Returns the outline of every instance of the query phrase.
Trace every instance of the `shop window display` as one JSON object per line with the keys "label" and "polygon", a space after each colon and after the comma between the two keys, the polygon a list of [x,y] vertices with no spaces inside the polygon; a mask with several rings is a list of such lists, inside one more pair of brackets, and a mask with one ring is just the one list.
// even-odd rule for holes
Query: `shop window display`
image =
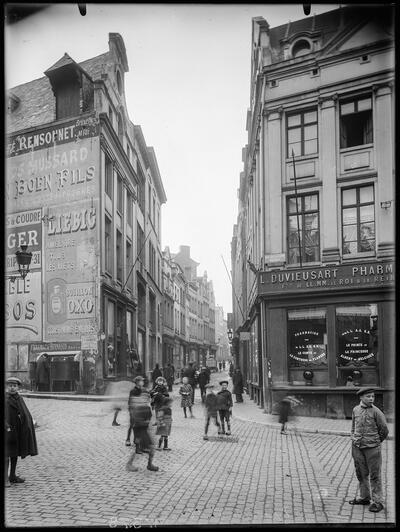
{"label": "shop window display", "polygon": [[289,349],[288,358],[288,362],[289,368],[310,368],[327,367],[327,344],[326,321],[326,308],[307,308],[288,311],[288,345]]}
{"label": "shop window display", "polygon": [[376,374],[379,339],[378,334],[378,313],[376,304],[368,305],[346,306],[336,308],[336,322],[338,349],[337,359],[338,373],[338,385],[345,385],[348,377],[352,375],[354,371],[361,371],[362,380],[368,384],[377,384],[377,372]]}

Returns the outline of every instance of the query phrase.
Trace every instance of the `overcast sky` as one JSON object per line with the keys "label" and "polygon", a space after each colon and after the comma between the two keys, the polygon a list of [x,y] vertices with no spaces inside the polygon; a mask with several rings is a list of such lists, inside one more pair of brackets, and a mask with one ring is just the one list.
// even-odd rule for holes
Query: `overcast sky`
{"label": "overcast sky", "polygon": [[[237,193],[240,173],[243,169],[242,148],[247,144],[246,113],[250,101],[251,17],[263,16],[272,27],[305,17],[302,4],[87,4],[87,16],[81,16],[77,4],[50,4],[49,8],[5,28],[5,59],[6,89],[38,78],[66,52],[76,61],[80,62],[108,51],[108,32],[120,33],[125,43],[129,68],[124,80],[128,112],[131,121],[141,126],[148,146],[154,147],[167,199],[162,211],[162,250],[168,245],[172,253],[179,251],[179,245],[190,245],[192,258],[199,263],[198,276],[206,270],[213,283],[217,304],[223,306],[225,314],[232,310],[232,289],[221,255],[230,271],[230,245],[238,210]],[[339,4],[311,4],[311,14],[338,8]]]}

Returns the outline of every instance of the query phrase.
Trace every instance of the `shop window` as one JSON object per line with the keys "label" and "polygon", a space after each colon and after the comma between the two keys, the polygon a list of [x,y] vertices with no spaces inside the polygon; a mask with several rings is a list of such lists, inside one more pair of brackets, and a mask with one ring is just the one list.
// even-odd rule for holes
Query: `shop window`
{"label": "shop window", "polygon": [[112,301],[108,301],[107,308],[107,344],[106,365],[107,363],[106,372],[107,376],[114,376],[116,373],[116,367],[115,344],[115,338],[114,333],[115,329],[114,320],[114,304]]}
{"label": "shop window", "polygon": [[320,260],[319,210],[319,201],[318,194],[304,195],[297,197],[297,211],[296,208],[296,197],[289,197],[287,201],[287,213],[288,218],[287,222],[288,232],[288,264],[294,264],[316,262]]}
{"label": "shop window", "polygon": [[305,111],[299,112],[292,114],[288,114],[287,119],[287,157],[292,157],[292,150],[295,156],[301,156],[315,154],[318,152],[318,134],[317,111],[318,110],[313,109]]}
{"label": "shop window", "polygon": [[296,309],[288,311],[288,345],[289,349],[288,356],[288,364],[289,368],[308,368],[323,367],[327,365],[327,341],[326,318],[326,308],[306,308],[304,309]]}
{"label": "shop window", "polygon": [[112,241],[112,223],[110,219],[105,215],[105,271],[112,274],[113,268],[113,262]]}
{"label": "shop window", "polygon": [[376,304],[369,304],[365,305],[349,305],[336,308],[337,353],[338,379],[338,385],[346,385],[349,376],[354,379],[353,372],[358,370],[362,374],[357,376],[357,381],[361,384],[378,384],[376,370],[379,345],[378,326],[378,310]]}
{"label": "shop window", "polygon": [[368,144],[373,142],[372,102],[371,97],[364,97],[356,99],[341,102],[340,107],[340,148],[346,148]]}
{"label": "shop window", "polygon": [[343,255],[367,252],[371,253],[375,251],[375,225],[374,202],[374,190],[373,185],[346,189],[342,189],[342,247]]}

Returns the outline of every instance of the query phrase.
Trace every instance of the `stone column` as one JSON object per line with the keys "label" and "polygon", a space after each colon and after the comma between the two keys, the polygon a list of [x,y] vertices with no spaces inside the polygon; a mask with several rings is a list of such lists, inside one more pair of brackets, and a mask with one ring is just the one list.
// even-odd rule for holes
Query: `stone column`
{"label": "stone column", "polygon": [[319,138],[320,168],[321,179],[323,184],[320,199],[320,242],[321,246],[322,262],[326,264],[334,264],[339,262],[340,256],[338,238],[339,233],[338,227],[337,178],[337,160],[336,156],[337,152],[336,131],[336,95],[332,98],[320,100]]}
{"label": "stone column", "polygon": [[[373,87],[375,95],[374,116],[373,114],[374,126],[374,141],[376,157],[377,179],[377,184],[375,192],[376,196],[376,231],[377,253],[377,257],[394,256],[394,222],[395,218],[394,201],[395,197],[394,180],[393,125],[393,121],[394,111],[392,103],[392,86],[389,84],[381,87]],[[390,206],[386,209],[381,207],[381,202],[390,201]]]}

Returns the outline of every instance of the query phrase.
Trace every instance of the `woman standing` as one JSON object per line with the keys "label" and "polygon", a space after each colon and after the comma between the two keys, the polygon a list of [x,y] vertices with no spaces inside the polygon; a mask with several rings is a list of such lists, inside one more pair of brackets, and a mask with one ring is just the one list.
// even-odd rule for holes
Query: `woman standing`
{"label": "woman standing", "polygon": [[236,398],[236,402],[239,403],[243,402],[242,393],[243,395],[243,377],[240,369],[238,368],[234,371],[232,379],[233,385],[233,393],[235,394]]}

